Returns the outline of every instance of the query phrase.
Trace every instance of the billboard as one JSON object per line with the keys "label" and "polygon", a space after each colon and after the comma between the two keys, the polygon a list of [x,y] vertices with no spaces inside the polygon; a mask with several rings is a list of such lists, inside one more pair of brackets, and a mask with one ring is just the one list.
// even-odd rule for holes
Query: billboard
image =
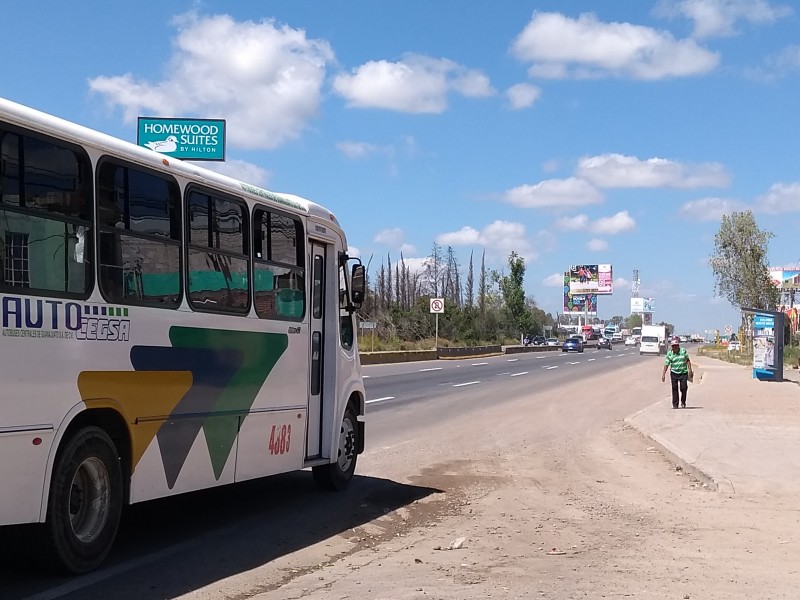
{"label": "billboard", "polygon": [[572,295],[591,294],[605,295],[613,293],[613,280],[612,265],[608,264],[602,264],[598,265],[571,265],[568,272],[569,286],[569,290]]}
{"label": "billboard", "polygon": [[769,270],[770,278],[775,286],[782,290],[800,289],[800,268],[778,267],[770,267]]}
{"label": "billboard", "polygon": [[631,298],[631,308],[630,312],[633,314],[644,313],[650,313],[654,312],[655,304],[655,298]]}
{"label": "billboard", "polygon": [[190,119],[151,117],[138,117],[137,145],[149,148],[165,155],[186,160],[207,161],[225,161],[225,119]]}
{"label": "billboard", "polygon": [[582,313],[587,315],[596,316],[597,312],[597,294],[572,294],[570,290],[570,273],[566,271],[564,275],[563,298],[563,313]]}

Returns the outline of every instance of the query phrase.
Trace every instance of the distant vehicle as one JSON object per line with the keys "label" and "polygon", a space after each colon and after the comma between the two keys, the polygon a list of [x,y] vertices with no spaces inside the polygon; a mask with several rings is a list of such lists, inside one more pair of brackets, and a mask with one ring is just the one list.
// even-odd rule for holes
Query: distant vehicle
{"label": "distant vehicle", "polygon": [[584,344],[582,338],[576,337],[566,339],[562,346],[562,352],[570,352],[570,351],[582,353],[584,352]]}
{"label": "distant vehicle", "polygon": [[610,324],[605,327],[603,333],[603,337],[609,338],[613,340],[614,336],[618,334],[621,336],[620,327],[614,324]]}
{"label": "distant vehicle", "polygon": [[559,340],[556,338],[547,338],[546,343],[547,347],[557,347],[559,344]]}
{"label": "distant vehicle", "polygon": [[542,346],[546,345],[546,338],[543,336],[535,336],[532,341],[532,345],[537,346]]}
{"label": "distant vehicle", "polygon": [[636,336],[631,335],[626,338],[624,342],[626,346],[634,346],[638,345],[639,341],[638,337]]}
{"label": "distant vehicle", "polygon": [[598,339],[600,336],[600,332],[591,325],[585,325],[581,327],[581,333],[583,337],[583,341],[588,341]]}
{"label": "distant vehicle", "polygon": [[612,348],[612,344],[611,339],[610,339],[606,337],[603,337],[598,340],[597,344],[597,348],[600,349],[606,349],[611,350]]}
{"label": "distant vehicle", "polygon": [[732,351],[741,351],[741,346],[739,341],[733,340],[729,342],[727,347],[729,352]]}
{"label": "distant vehicle", "polygon": [[659,355],[666,352],[666,326],[646,325],[642,327],[642,334],[640,344],[640,355],[645,354],[654,354]]}
{"label": "distant vehicle", "polygon": [[611,337],[611,341],[614,342],[623,342],[624,340],[623,336],[621,332],[616,332],[618,333],[614,333]]}

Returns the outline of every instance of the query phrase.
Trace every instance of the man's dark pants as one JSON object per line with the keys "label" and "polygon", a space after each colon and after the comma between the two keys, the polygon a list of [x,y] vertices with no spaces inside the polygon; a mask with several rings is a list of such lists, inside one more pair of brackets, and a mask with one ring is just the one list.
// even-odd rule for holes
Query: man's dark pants
{"label": "man's dark pants", "polygon": [[670,370],[672,394],[672,404],[673,408],[678,408],[679,395],[678,392],[680,385],[680,397],[681,405],[685,406],[688,386],[688,373],[678,374],[671,371]]}

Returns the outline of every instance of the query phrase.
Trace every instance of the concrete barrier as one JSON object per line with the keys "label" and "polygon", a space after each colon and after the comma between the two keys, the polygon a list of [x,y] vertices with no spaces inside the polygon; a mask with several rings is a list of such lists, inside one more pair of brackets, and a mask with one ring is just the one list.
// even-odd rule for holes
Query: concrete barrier
{"label": "concrete barrier", "polygon": [[383,364],[419,361],[436,360],[437,356],[436,350],[418,350],[416,351],[392,351],[370,352],[360,352],[361,365]]}
{"label": "concrete barrier", "polygon": [[488,346],[460,347],[440,347],[438,350],[438,358],[442,359],[455,358],[461,358],[481,356],[496,354],[503,354],[503,347],[499,345],[490,345]]}

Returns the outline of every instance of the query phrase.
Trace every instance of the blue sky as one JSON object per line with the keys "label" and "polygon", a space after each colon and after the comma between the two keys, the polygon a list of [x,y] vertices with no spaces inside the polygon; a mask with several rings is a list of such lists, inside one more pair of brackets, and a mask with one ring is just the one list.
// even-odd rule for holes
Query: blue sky
{"label": "blue sky", "polygon": [[488,267],[503,268],[512,249],[527,258],[526,289],[547,312],[561,311],[560,273],[571,264],[613,263],[616,293],[598,300],[601,317],[629,313],[632,270],[639,269],[642,296],[656,298],[655,320],[667,320],[686,332],[736,325],[739,316],[725,301],[713,297],[713,277],[707,263],[722,213],[751,208],[761,228],[772,232],[770,263],[795,266],[800,260],[800,170],[798,164],[800,45],[800,8],[787,1],[756,0],[552,1],[427,0],[326,2],[321,0],[122,2],[90,0],[79,2],[4,0],[6,23],[0,45],[4,61],[1,96],[134,142],[137,115],[227,119],[227,163],[208,165],[268,189],[299,194],[331,208],[347,230],[350,245],[375,267],[388,255],[419,264],[435,242],[454,248],[464,270],[474,249],[477,268],[484,248]]}

